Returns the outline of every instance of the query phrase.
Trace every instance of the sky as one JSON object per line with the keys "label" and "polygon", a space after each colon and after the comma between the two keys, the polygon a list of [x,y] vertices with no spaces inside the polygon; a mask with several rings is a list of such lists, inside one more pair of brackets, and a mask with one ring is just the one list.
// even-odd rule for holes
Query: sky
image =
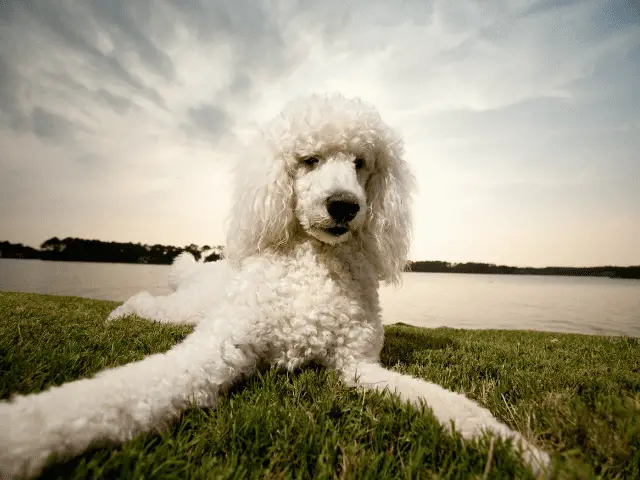
{"label": "sky", "polygon": [[259,125],[273,116],[291,99],[314,92],[337,92],[362,98],[377,106],[386,122],[403,134],[407,159],[418,180],[418,192],[415,197],[412,260],[475,261],[525,266],[564,265],[571,266],[640,264],[640,8],[637,0],[468,0],[463,2],[415,0],[208,0],[10,0],[0,2],[0,239],[35,246],[52,236],[177,245],[223,245],[230,199],[230,169]]}

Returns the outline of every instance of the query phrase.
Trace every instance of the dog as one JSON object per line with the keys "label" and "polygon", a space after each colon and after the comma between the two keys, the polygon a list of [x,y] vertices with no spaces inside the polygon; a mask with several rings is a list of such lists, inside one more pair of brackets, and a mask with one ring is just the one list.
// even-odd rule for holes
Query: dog
{"label": "dog", "polygon": [[335,370],[348,386],[394,393],[414,405],[426,404],[443,426],[456,429],[467,440],[488,433],[515,441],[524,461],[539,472],[549,466],[549,456],[502,423],[487,410],[465,396],[420,379],[386,369],[378,363],[384,337],[378,294],[379,282],[398,284],[407,261],[411,232],[411,207],[415,181],[403,156],[403,140],[384,123],[374,106],[360,100],[336,95],[313,95],[290,103],[279,116],[265,126],[237,169],[225,261],[203,265],[184,255],[176,260],[169,280],[175,291],[162,298],[143,293],[134,296],[110,314],[109,319],[135,314],[163,323],[195,324],[193,332],[171,350],[33,395],[17,396],[0,404],[0,470],[7,476],[32,477],[40,472],[52,454],[66,460],[94,446],[124,442],[139,434],[158,430],[175,420],[188,406],[215,407],[221,392],[262,365],[292,370],[313,362]]}

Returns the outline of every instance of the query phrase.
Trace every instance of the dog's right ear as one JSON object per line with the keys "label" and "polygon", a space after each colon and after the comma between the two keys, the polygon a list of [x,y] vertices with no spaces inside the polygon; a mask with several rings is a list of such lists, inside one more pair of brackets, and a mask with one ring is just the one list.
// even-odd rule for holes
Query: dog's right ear
{"label": "dog's right ear", "polygon": [[293,178],[287,170],[286,161],[276,147],[263,141],[257,141],[248,154],[248,158],[240,161],[235,167],[235,188],[227,238],[228,257],[231,262],[239,262],[246,257],[285,245],[295,233],[294,194]]}

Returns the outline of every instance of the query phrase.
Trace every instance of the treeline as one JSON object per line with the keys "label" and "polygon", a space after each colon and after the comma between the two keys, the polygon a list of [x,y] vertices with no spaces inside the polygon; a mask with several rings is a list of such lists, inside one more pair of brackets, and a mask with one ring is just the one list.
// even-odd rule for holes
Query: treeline
{"label": "treeline", "polygon": [[544,267],[540,268],[528,267],[516,267],[483,263],[472,262],[466,263],[452,263],[440,261],[418,261],[409,263],[406,270],[414,272],[449,273],[484,274],[536,275],[575,276],[596,276],[614,278],[627,278],[640,279],[640,265],[623,267],[615,266],[577,267]]}
{"label": "treeline", "polygon": [[198,260],[202,259],[206,262],[216,261],[223,257],[222,247],[217,246],[211,247],[207,245],[201,246],[193,244],[183,247],[170,246],[157,244],[151,245],[132,243],[108,242],[67,237],[63,239],[53,237],[42,243],[38,249],[20,244],[14,244],[6,241],[0,242],[0,258],[40,259],[45,260],[121,263],[171,264],[177,255],[185,251],[190,252]]}
{"label": "treeline", "polygon": [[[205,263],[223,258],[223,246],[200,246],[193,244],[183,247],[130,243],[108,242],[75,238],[61,239],[54,237],[42,243],[38,249],[5,241],[0,242],[0,258],[13,258],[70,261],[125,263],[171,264],[177,255],[185,251],[190,252],[197,260],[204,259]],[[597,276],[615,278],[629,278],[640,279],[640,266],[554,267],[535,268],[531,267],[516,267],[475,262],[463,263],[453,263],[441,261],[415,261],[408,264],[406,270],[414,272],[484,274],[535,275],[586,276]]]}

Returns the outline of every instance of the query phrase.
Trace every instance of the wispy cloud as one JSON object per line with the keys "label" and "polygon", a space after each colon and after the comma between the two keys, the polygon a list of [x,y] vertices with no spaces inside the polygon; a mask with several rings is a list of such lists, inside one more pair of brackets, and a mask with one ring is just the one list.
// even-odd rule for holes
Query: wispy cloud
{"label": "wispy cloud", "polygon": [[451,2],[446,0],[344,1],[277,0],[252,2],[167,0],[126,2],[61,0],[56,2],[12,1],[0,11],[0,216],[7,239],[35,244],[54,234],[163,243],[222,243],[229,200],[228,170],[237,159],[238,148],[258,123],[275,114],[289,98],[315,91],[336,90],[370,99],[407,139],[407,157],[419,178],[413,257],[536,264],[640,263],[639,118],[640,14],[631,1],[541,0]]}

